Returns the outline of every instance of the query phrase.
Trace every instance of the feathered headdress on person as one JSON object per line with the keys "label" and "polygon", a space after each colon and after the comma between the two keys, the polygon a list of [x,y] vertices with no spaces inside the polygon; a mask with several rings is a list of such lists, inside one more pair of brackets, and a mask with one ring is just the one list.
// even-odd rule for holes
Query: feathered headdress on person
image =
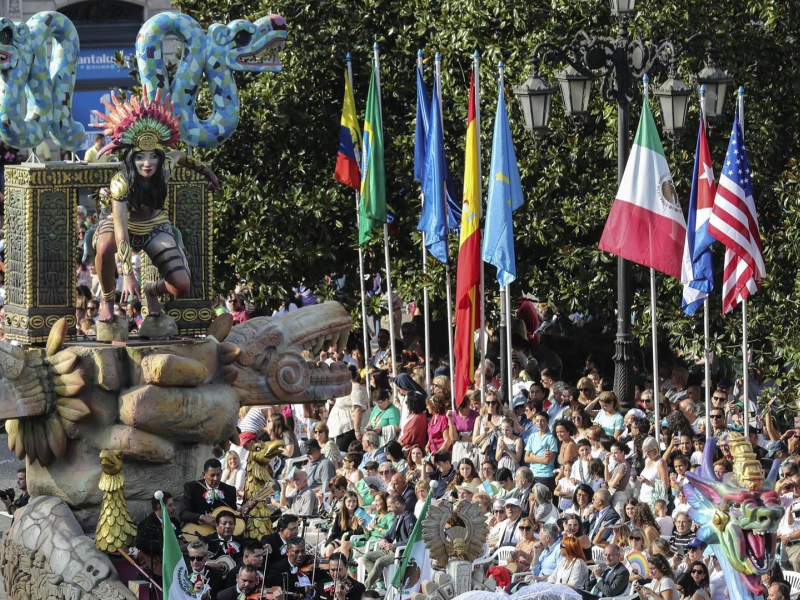
{"label": "feathered headdress on person", "polygon": [[100,150],[99,156],[107,152],[132,148],[136,151],[162,150],[166,147],[174,148],[176,143],[180,140],[179,118],[174,115],[170,97],[167,93],[162,103],[160,90],[156,92],[155,98],[151,101],[145,89],[142,101],[135,96],[126,101],[120,100],[115,94],[111,95],[113,105],[104,100],[102,102],[108,110],[108,115],[96,110],[92,113],[102,121],[91,126],[103,129],[103,134],[111,137],[111,142]]}

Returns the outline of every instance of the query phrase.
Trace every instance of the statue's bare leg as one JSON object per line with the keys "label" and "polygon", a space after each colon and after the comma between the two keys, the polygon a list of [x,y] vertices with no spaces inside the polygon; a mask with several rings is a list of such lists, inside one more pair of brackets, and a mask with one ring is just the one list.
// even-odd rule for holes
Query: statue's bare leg
{"label": "statue's bare leg", "polygon": [[184,256],[173,237],[165,233],[160,233],[155,236],[145,245],[144,249],[153,264],[158,270],[163,278],[152,284],[145,284],[143,291],[147,305],[148,314],[155,316],[159,315],[161,311],[158,296],[168,293],[178,297],[186,295],[190,289],[189,273],[186,267]]}
{"label": "statue's bare leg", "polygon": [[[96,251],[95,266],[100,280],[101,288],[104,297],[101,298],[98,320],[101,322],[108,323],[112,322],[114,318],[114,297],[110,295],[116,291],[116,263],[115,258],[116,248],[116,244],[113,232],[110,232],[101,236],[97,242],[96,247]],[[105,296],[111,296],[107,299]]]}

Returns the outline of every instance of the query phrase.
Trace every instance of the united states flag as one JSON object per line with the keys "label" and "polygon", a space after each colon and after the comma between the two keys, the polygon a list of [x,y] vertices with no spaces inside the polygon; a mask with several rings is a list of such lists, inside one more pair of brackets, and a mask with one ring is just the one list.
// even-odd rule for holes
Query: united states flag
{"label": "united states flag", "polygon": [[745,142],[737,109],[727,152],[721,174],[707,231],[726,247],[723,280],[723,313],[728,313],[739,303],[760,289],[765,272],[756,210],[752,192],[752,179],[745,148]]}

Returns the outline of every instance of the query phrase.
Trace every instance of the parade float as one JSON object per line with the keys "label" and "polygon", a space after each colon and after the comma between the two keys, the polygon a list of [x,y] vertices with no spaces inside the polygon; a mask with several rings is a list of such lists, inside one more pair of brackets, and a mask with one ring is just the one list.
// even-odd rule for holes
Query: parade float
{"label": "parade float", "polygon": [[[305,360],[300,354],[319,344],[345,342],[352,323],[344,308],[333,302],[306,308],[280,319],[261,317],[234,327],[229,315],[212,320],[214,236],[210,168],[174,148],[210,148],[225,142],[235,131],[240,109],[233,71],[278,72],[286,35],[285,20],[278,15],[213,25],[206,32],[186,14],[160,13],[144,24],[137,39],[137,62],[142,81],[142,98],[115,98],[97,120],[111,141],[107,150],[120,152],[120,163],[34,162],[6,167],[5,231],[6,253],[5,341],[0,343],[0,418],[6,422],[9,448],[26,461],[31,503],[16,512],[13,525],[2,539],[2,569],[7,596],[16,600],[100,600],[136,598],[118,574],[119,551],[132,541],[135,523],[148,513],[155,489],[179,493],[184,482],[198,477],[214,443],[233,435],[240,406],[316,401],[350,393],[348,369]],[[73,120],[70,107],[80,49],[75,26],[62,14],[44,11],[22,24],[0,18],[0,139],[12,147],[33,149],[48,136],[60,147],[73,152],[83,147],[84,127]],[[103,212],[87,246],[88,260],[111,260],[110,279],[114,280],[114,253],[124,280],[131,277],[131,254],[141,252],[141,288],[135,283],[149,327],[133,335],[112,314],[99,323],[97,339],[76,339],[76,210],[81,190],[102,196]],[[149,175],[133,159],[152,154],[165,172],[158,205],[149,205],[148,219],[137,219],[135,201],[136,177]],[[179,37],[182,56],[170,81],[162,45],[168,35]],[[207,119],[199,119],[194,111],[202,80],[208,84],[212,107]],[[247,474],[255,495],[271,472],[254,468]],[[103,299],[113,304],[114,282],[103,285]],[[119,235],[119,204],[127,218],[127,234]]]}

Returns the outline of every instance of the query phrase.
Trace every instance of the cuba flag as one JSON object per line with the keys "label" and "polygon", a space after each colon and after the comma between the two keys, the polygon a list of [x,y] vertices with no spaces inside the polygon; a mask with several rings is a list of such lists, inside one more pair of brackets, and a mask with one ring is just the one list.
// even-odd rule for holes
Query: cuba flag
{"label": "cuba flag", "polygon": [[337,158],[334,177],[336,181],[353,188],[359,191],[361,184],[359,161],[357,151],[358,145],[362,139],[357,119],[353,92],[349,82],[347,70],[345,70],[345,88]]}
{"label": "cuba flag", "polygon": [[681,271],[681,279],[684,289],[681,309],[688,315],[693,315],[702,304],[713,289],[712,244],[717,240],[710,235],[708,229],[716,188],[704,124],[701,116],[700,120],[687,219],[687,227]]}
{"label": "cuba flag", "polygon": [[514,247],[512,213],[524,203],[520,178],[505,104],[502,80],[499,85],[499,94],[494,128],[484,241],[482,254],[483,260],[497,267],[497,280],[501,287],[506,287],[516,279],[515,253]]}

